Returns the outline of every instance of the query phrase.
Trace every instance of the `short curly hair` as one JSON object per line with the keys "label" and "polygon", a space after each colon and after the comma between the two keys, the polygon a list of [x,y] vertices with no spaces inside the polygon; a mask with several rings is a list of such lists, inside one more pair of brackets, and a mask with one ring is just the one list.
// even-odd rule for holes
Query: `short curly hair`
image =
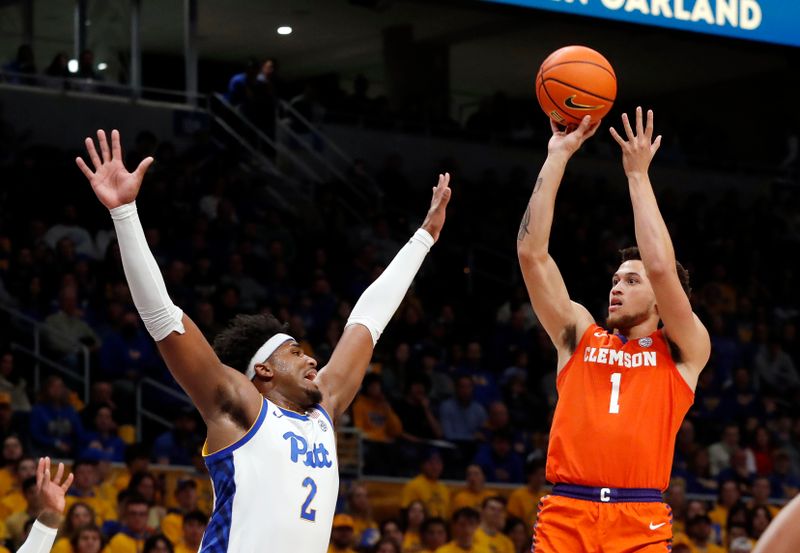
{"label": "short curly hair", "polygon": [[214,340],[213,349],[223,363],[241,372],[245,373],[253,356],[268,339],[278,333],[287,332],[288,324],[280,322],[277,318],[270,314],[257,314],[255,315],[238,315],[231,320],[226,329],[219,333]]}
{"label": "short curly hair", "polygon": [[[676,260],[676,270],[682,287],[687,296],[691,297],[690,275],[688,270],[684,268],[680,262]],[[631,260],[641,260],[641,256],[639,248],[635,246],[633,246],[620,250],[621,263]]]}

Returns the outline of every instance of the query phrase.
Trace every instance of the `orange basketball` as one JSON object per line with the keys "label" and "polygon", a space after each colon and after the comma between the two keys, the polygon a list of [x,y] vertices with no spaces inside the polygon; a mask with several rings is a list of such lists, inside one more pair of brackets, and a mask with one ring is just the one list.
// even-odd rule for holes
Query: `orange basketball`
{"label": "orange basketball", "polygon": [[567,46],[555,51],[542,63],[536,78],[536,94],[540,105],[546,114],[558,124],[566,126],[579,124],[585,115],[589,114],[594,122],[602,119],[610,110],[616,97],[617,85],[615,73],[608,60],[595,50],[584,46]]}

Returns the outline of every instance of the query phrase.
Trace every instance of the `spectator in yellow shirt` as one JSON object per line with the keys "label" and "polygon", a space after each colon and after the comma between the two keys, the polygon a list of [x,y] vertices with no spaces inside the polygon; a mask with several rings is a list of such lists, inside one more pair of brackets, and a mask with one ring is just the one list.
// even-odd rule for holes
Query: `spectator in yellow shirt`
{"label": "spectator in yellow shirt", "polygon": [[144,543],[141,553],[174,553],[174,548],[165,535],[158,534],[148,538]]}
{"label": "spectator in yellow shirt", "polygon": [[179,543],[175,544],[175,553],[197,553],[200,547],[204,533],[209,521],[209,517],[205,514],[199,511],[191,511],[184,515],[182,529],[182,539]]}
{"label": "spectator in yellow shirt", "polygon": [[513,517],[509,517],[504,532],[513,543],[515,553],[530,553],[532,543],[531,535],[531,527],[519,518]]}
{"label": "spectator in yellow shirt", "polygon": [[769,512],[772,518],[776,517],[780,510],[778,507],[769,503],[769,498],[771,490],[771,484],[769,478],[765,476],[758,476],[753,480],[752,489],[752,498],[748,503],[748,508],[753,510],[757,507],[765,507]]}
{"label": "spectator in yellow shirt", "polygon": [[346,514],[339,514],[334,517],[332,526],[331,537],[331,542],[327,553],[356,553],[353,549],[354,534],[353,530],[354,526],[354,522],[351,516]]}
{"label": "spectator in yellow shirt", "polygon": [[482,468],[478,465],[472,464],[467,467],[465,475],[466,484],[466,488],[456,493],[453,500],[452,509],[454,511],[464,507],[470,507],[480,512],[484,500],[495,495],[492,491],[485,489],[485,476]]}
{"label": "spectator in yellow shirt", "polygon": [[484,500],[480,516],[480,523],[475,533],[475,546],[481,551],[486,551],[490,553],[514,553],[514,546],[510,539],[502,533],[505,526],[506,518],[506,500],[500,496],[495,496]]}
{"label": "spectator in yellow shirt", "polygon": [[402,553],[401,545],[397,542],[389,538],[382,538],[375,546],[371,551],[374,551],[374,553]]}
{"label": "spectator in yellow shirt", "polygon": [[22,492],[22,484],[26,479],[36,476],[37,461],[32,458],[26,457],[19,461],[16,468],[14,487],[0,501],[0,520],[4,520],[14,513],[25,511],[27,507],[27,502]]}
{"label": "spectator in yellow shirt", "polygon": [[16,435],[9,435],[3,441],[2,458],[4,465],[0,470],[0,498],[13,489],[15,482],[15,476],[17,464],[24,457],[24,449],[20,438]]}
{"label": "spectator in yellow shirt", "polygon": [[767,528],[772,521],[773,517],[769,509],[766,506],[760,505],[753,508],[750,512],[749,520],[750,536],[757,541]]}
{"label": "spectator in yellow shirt", "polygon": [[121,529],[111,540],[107,548],[107,553],[142,553],[146,539],[151,536],[152,532],[147,524],[149,512],[149,503],[143,496],[131,495],[126,499],[124,513],[122,519],[123,525]]}
{"label": "spectator in yellow shirt", "polygon": [[25,523],[32,518],[36,518],[40,510],[37,500],[38,496],[36,486],[36,477],[34,476],[25,480],[22,485],[22,494],[26,501],[27,506],[25,510],[13,514],[6,518],[5,523],[7,530],[8,536],[15,548],[18,547],[24,542],[23,536]]}
{"label": "spectator in yellow shirt", "polygon": [[675,534],[673,541],[673,545],[682,544],[688,545],[689,553],[726,553],[724,548],[713,543],[712,538],[712,530],[710,518],[705,513],[693,516],[686,521],[686,534]]}
{"label": "spectator in yellow shirt", "polygon": [[739,503],[741,499],[741,494],[737,483],[733,480],[725,480],[719,484],[718,498],[714,508],[708,513],[713,525],[721,529],[721,533],[724,537],[724,530],[727,526],[728,514],[731,508]]}
{"label": "spectator in yellow shirt", "polygon": [[[99,528],[93,524],[78,529],[69,542],[71,547],[70,553],[102,553],[104,544],[103,536]],[[55,552],[55,547],[52,551]]]}
{"label": "spectator in yellow shirt", "polygon": [[380,525],[380,530],[381,538],[389,538],[399,543],[403,544],[404,534],[400,527],[398,520],[393,518],[383,520]]}
{"label": "spectator in yellow shirt", "polygon": [[149,470],[149,450],[141,442],[127,447],[125,454],[125,462],[127,470],[119,474],[113,481],[108,483],[116,491],[108,490],[108,494],[115,497],[119,492],[128,488],[133,474],[144,473]]}
{"label": "spectator in yellow shirt", "polygon": [[154,475],[149,472],[138,472],[133,475],[128,487],[129,491],[142,497],[148,502],[149,510],[147,525],[151,528],[159,528],[162,520],[166,515],[166,509],[162,506],[158,504],[159,490],[159,485]]}
{"label": "spectator in yellow shirt", "polygon": [[443,464],[440,454],[435,450],[431,450],[426,454],[421,467],[421,474],[405,484],[402,492],[401,507],[405,509],[415,500],[420,500],[424,505],[428,516],[444,518],[448,516],[450,500],[449,491],[446,485],[439,481],[443,468]]}
{"label": "spectator in yellow shirt", "polygon": [[96,461],[86,460],[78,460],[73,464],[72,471],[74,478],[73,487],[67,492],[66,503],[69,509],[77,500],[88,505],[94,510],[96,518],[95,523],[101,525],[107,520],[116,519],[116,510],[114,505],[110,504],[99,496],[99,490],[97,486],[99,482],[99,475]]}
{"label": "spectator in yellow shirt", "polygon": [[178,481],[174,494],[178,507],[175,509],[171,509],[161,522],[161,531],[173,544],[177,544],[181,541],[181,537],[183,533],[183,516],[187,513],[198,510],[198,504],[197,483],[192,477]]}
{"label": "spectator in yellow shirt", "polygon": [[447,525],[444,519],[438,517],[426,518],[421,528],[420,533],[422,549],[420,553],[433,553],[448,542],[448,538]]}
{"label": "spectator in yellow shirt", "polygon": [[403,430],[401,421],[394,411],[383,393],[380,376],[374,373],[369,373],[364,379],[362,389],[353,406],[354,425],[362,430],[365,439],[373,441],[388,443],[392,442],[401,435]]}
{"label": "spectator in yellow shirt", "polygon": [[470,508],[462,508],[454,513],[452,520],[452,532],[453,538],[450,542],[436,550],[436,553],[486,553],[486,550],[478,547],[475,543],[475,533],[479,523],[480,517],[477,511]]}
{"label": "spectator in yellow shirt", "polygon": [[76,535],[79,529],[90,525],[94,525],[96,517],[92,508],[85,503],[78,501],[72,503],[67,512],[63,526],[59,531],[59,537],[55,542],[52,549],[52,553],[72,553],[71,539]]}
{"label": "spectator in yellow shirt", "polygon": [[508,500],[507,511],[509,515],[521,519],[531,529],[536,522],[538,515],[538,507],[539,501],[548,493],[543,489],[546,482],[545,471],[545,461],[538,459],[530,462],[526,467],[527,479],[526,485],[513,491]]}
{"label": "spectator in yellow shirt", "polygon": [[417,553],[422,549],[420,533],[422,525],[426,518],[425,506],[419,499],[411,502],[407,508],[403,510],[403,530],[401,543],[403,553]]}
{"label": "spectator in yellow shirt", "polygon": [[348,512],[353,520],[354,542],[356,548],[368,548],[374,546],[381,538],[377,523],[372,516],[372,511],[366,486],[356,483],[353,484],[348,492]]}

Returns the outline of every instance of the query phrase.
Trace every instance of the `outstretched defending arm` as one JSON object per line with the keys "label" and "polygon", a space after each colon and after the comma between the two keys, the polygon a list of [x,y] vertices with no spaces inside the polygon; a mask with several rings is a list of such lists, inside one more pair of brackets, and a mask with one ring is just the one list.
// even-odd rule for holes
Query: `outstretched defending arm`
{"label": "outstretched defending arm", "polygon": [[596,132],[599,123],[590,124],[590,117],[586,116],[578,128],[570,132],[560,131],[554,122],[550,122],[553,134],[548,146],[548,156],[538,176],[530,199],[519,228],[517,250],[520,265],[534,310],[559,353],[558,370],[562,368],[572,354],[578,339],[593,321],[588,311],[581,305],[571,301],[565,283],[555,262],[549,253],[549,241],[557,192],[564,174],[567,162],[586,140]]}
{"label": "outstretched defending arm", "polygon": [[58,529],[63,519],[63,513],[65,506],[65,495],[73,480],[73,473],[63,479],[64,465],[59,463],[55,479],[51,481],[50,466],[50,457],[39,458],[36,475],[36,489],[38,501],[41,510],[29,533],[28,537],[16,553],[46,553],[50,551],[55,540]]}
{"label": "outstretched defending arm", "polygon": [[438,239],[445,220],[446,210],[451,194],[449,186],[450,174],[439,175],[438,185],[433,188],[433,196],[430,208],[422,225],[384,271],[364,292],[352,310],[342,337],[336,347],[329,362],[320,372],[316,380],[324,396],[323,405],[335,418],[349,406],[359,389],[376,344],[385,327],[399,306],[429,250]]}
{"label": "outstretched defending arm", "polygon": [[694,389],[699,374],[710,357],[710,340],[708,332],[697,316],[693,313],[689,298],[683,289],[677,271],[673,245],[666,225],[659,210],[648,172],[650,164],[661,143],[661,135],[653,139],[653,111],[648,109],[646,127],[644,126],[642,107],[636,109],[636,134],[632,130],[627,114],[622,115],[623,126],[628,140],[624,140],[612,126],[610,133],[622,148],[624,168],[628,181],[634,216],[636,238],[642,260],[655,294],[658,311],[668,337],[678,348],[681,354],[679,368],[687,381]]}
{"label": "outstretched defending arm", "polygon": [[81,158],[76,159],[77,164],[89,181],[98,198],[109,210],[114,223],[125,273],[134,303],[148,331],[156,341],[159,349],[175,379],[190,396],[208,425],[210,448],[218,436],[223,446],[241,437],[246,429],[225,415],[220,405],[235,405],[250,422],[256,419],[261,405],[260,395],[243,374],[222,364],[195,324],[170,299],[161,273],[147,244],[137,211],[135,202],[145,173],[154,160],[146,157],[132,174],[123,166],[119,132],[112,131],[110,149],[104,130],[97,132],[102,158],[98,155],[91,137],[85,140],[87,151],[94,168],[93,172]]}

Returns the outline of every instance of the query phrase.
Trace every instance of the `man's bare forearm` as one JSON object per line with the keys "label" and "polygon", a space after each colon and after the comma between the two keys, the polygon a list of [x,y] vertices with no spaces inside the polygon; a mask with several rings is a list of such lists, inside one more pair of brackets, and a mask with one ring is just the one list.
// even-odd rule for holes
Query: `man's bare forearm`
{"label": "man's bare forearm", "polygon": [[556,195],[565,171],[567,161],[567,157],[550,155],[546,160],[537,178],[529,201],[518,230],[518,251],[520,255],[526,255],[535,258],[542,257],[547,254],[554,213]]}
{"label": "man's bare forearm", "polygon": [[675,257],[673,245],[666,225],[658,207],[656,198],[649,178],[647,174],[634,174],[628,176],[629,189],[634,215],[636,241],[638,245],[643,263],[649,274],[653,274],[674,269],[675,265]]}

